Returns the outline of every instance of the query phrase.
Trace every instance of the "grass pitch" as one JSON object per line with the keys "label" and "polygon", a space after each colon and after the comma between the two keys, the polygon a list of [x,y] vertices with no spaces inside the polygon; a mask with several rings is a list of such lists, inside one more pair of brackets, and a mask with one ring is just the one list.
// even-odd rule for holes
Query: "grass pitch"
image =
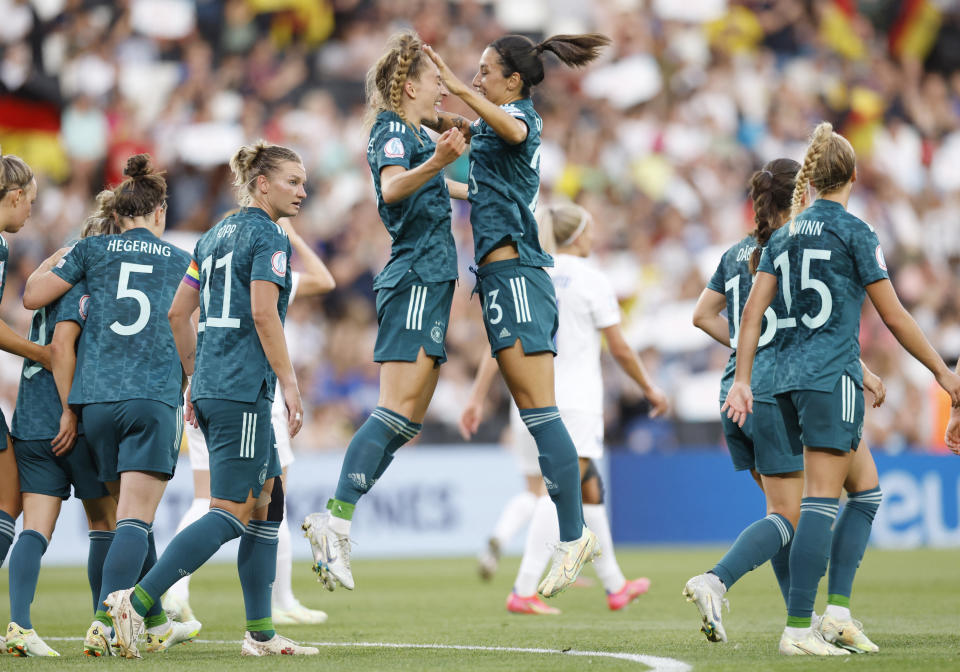
{"label": "grass pitch", "polygon": [[[518,565],[518,558],[507,558],[492,583],[480,583],[472,559],[356,561],[353,568],[358,590],[327,593],[313,579],[306,562],[295,566],[294,590],[303,603],[328,611],[331,620],[323,626],[285,626],[280,632],[303,642],[352,643],[361,642],[618,652],[670,658],[704,671],[842,669],[850,671],[960,670],[960,638],[956,635],[960,616],[960,551],[937,550],[895,552],[869,550],[860,571],[853,600],[854,614],[864,621],[867,634],[882,648],[880,654],[827,659],[784,658],[775,653],[785,613],[771,570],[765,566],[743,578],[729,594],[732,610],[723,616],[730,643],[710,645],[698,631],[698,613],[680,595],[685,579],[712,566],[723,550],[654,549],[622,551],[617,555],[628,577],[650,576],[652,590],[623,612],[608,612],[601,586],[573,588],[549,602],[563,610],[561,617],[508,615],[503,606]],[[89,623],[89,593],[83,568],[44,568],[33,610],[34,626],[63,657],[39,660],[0,656],[0,670],[91,670],[98,666],[136,666],[140,669],[217,671],[244,669],[299,669],[373,672],[380,670],[646,670],[647,666],[637,661],[546,652],[339,646],[322,646],[318,657],[300,658],[241,659],[238,650],[244,622],[242,599],[234,565],[213,565],[200,569],[192,584],[191,604],[204,625],[201,640],[232,643],[193,643],[137,661],[83,658],[80,639]],[[0,589],[6,594],[8,575],[0,571]]]}

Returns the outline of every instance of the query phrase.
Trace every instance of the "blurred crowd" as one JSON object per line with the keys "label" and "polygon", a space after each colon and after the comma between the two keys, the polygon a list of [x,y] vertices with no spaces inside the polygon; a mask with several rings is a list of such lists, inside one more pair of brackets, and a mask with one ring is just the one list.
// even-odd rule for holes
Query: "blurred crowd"
{"label": "blurred crowd", "polygon": [[[20,303],[23,281],[43,257],[74,236],[98,189],[118,182],[126,156],[146,150],[167,173],[171,191],[167,219],[170,239],[191,250],[194,239],[235,203],[225,162],[241,144],[262,137],[298,150],[309,174],[308,202],[294,225],[328,264],[339,285],[330,296],[292,303],[286,327],[309,421],[294,443],[301,450],[341,449],[376,401],[378,368],[371,361],[376,328],[372,279],[388,258],[389,239],[379,221],[365,152],[363,78],[393,30],[412,26],[468,82],[485,45],[506,32],[533,36],[600,31],[614,38],[600,62],[579,73],[552,66],[533,98],[543,119],[542,202],[571,198],[591,210],[599,226],[594,257],[610,275],[623,304],[625,333],[674,403],[672,417],[651,422],[637,387],[606,361],[608,443],[639,451],[721,443],[717,398],[720,372],[729,352],[691,327],[692,306],[726,248],[753,227],[746,180],[767,159],[784,156],[801,159],[809,131],[824,118],[854,142],[860,177],[849,208],[877,229],[900,297],[950,365],[960,352],[960,31],[960,9],[950,0],[590,0],[0,0],[0,143],[4,152],[22,155],[38,172],[40,194],[29,226],[8,240],[11,252],[1,316],[23,334],[30,318]],[[864,359],[887,382],[886,404],[867,413],[865,437],[880,450],[937,449],[946,411],[929,375],[905,354],[868,306],[861,329]],[[421,441],[451,441],[477,365],[489,352],[473,287],[471,237],[466,203],[454,202],[454,230],[462,267],[448,335],[448,354]],[[9,357],[0,368],[0,403],[10,417],[20,366]],[[506,418],[504,390],[491,394],[489,415]],[[497,440],[504,422],[487,422],[481,440]],[[453,179],[465,179],[466,157],[450,169]],[[471,116],[459,102],[448,98],[446,108]]]}

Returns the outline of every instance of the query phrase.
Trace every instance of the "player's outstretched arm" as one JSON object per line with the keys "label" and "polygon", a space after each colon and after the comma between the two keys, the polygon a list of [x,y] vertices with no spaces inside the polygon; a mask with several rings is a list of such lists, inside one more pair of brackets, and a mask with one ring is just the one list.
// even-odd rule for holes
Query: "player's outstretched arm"
{"label": "player's outstretched arm", "polygon": [[929,342],[912,316],[906,310],[901,303],[891,282],[887,279],[883,279],[866,286],[866,291],[886,326],[908,352],[934,374],[938,384],[950,395],[953,408],[960,406],[960,376],[950,370]]}
{"label": "player's outstretched arm", "polygon": [[422,164],[410,169],[398,165],[386,166],[381,170],[381,193],[385,203],[395,203],[412,195],[462,154],[466,147],[462,134],[455,128],[443,133],[437,141],[434,154]]}
{"label": "player's outstretched arm", "polygon": [[460,200],[468,200],[469,196],[469,189],[467,184],[459,182],[446,178],[446,183],[451,197]]}
{"label": "player's outstretched arm", "polygon": [[277,306],[279,295],[279,288],[275,283],[264,280],[255,280],[250,283],[251,309],[254,324],[262,347],[270,365],[277,376],[288,414],[288,427],[291,438],[299,432],[303,419],[301,399],[295,374],[289,355]]}
{"label": "player's outstretched arm", "polygon": [[444,84],[451,93],[459,98],[476,112],[491,128],[501,139],[510,144],[517,144],[526,140],[528,129],[524,122],[512,116],[497,105],[484,97],[472,87],[467,85],[458,78],[435,51],[428,45],[424,45],[424,51],[434,62],[437,66]]}
{"label": "player's outstretched arm", "polygon": [[336,285],[335,280],[325,264],[316,253],[294,228],[289,218],[283,217],[277,222],[287,234],[292,247],[297,253],[300,259],[303,269],[300,273],[300,278],[297,291],[297,297],[312,296],[327,293],[333,290]]}
{"label": "player's outstretched arm", "polygon": [[469,143],[472,136],[471,122],[463,116],[448,112],[439,111],[438,114],[438,121],[435,123],[429,120],[422,120],[422,124],[434,131],[441,134],[451,129],[458,129],[464,137],[465,142]]}
{"label": "player's outstretched arm", "polygon": [[45,369],[50,370],[50,356],[48,347],[39,345],[28,340],[22,337],[15,332],[2,320],[0,320],[0,350],[29,359],[42,365]]}
{"label": "player's outstretched arm", "polygon": [[729,324],[726,318],[720,314],[726,308],[726,295],[705,287],[699,297],[693,313],[693,324],[723,345],[731,347],[730,339]]}
{"label": "player's outstretched arm", "polygon": [[484,350],[484,356],[477,370],[468,402],[463,411],[458,424],[461,436],[465,440],[469,440],[477,431],[483,419],[484,403],[491,384],[498,372],[498,364],[495,358],[487,356]]}
{"label": "player's outstretched arm", "polygon": [[76,365],[76,344],[83,328],[77,322],[67,320],[56,323],[50,346],[51,368],[62,408],[59,430],[51,443],[54,454],[60,456],[72,449],[77,438],[78,420],[76,415],[69,405],[68,401]]}
{"label": "player's outstretched arm", "polygon": [[667,397],[664,393],[652,380],[639,357],[626,341],[619,324],[614,324],[601,330],[607,342],[611,354],[624,372],[636,382],[651,405],[649,417],[656,417],[667,414],[669,408],[669,402]]}
{"label": "player's outstretched arm", "polygon": [[73,285],[53,273],[52,269],[71,248],[67,247],[60,249],[48,258],[29,276],[24,289],[23,300],[24,307],[30,310],[35,310],[47,305],[67,292]]}

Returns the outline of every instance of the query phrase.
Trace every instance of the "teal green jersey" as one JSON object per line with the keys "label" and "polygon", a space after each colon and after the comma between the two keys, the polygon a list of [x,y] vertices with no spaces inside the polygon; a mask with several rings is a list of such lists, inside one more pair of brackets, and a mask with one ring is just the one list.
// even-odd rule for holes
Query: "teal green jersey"
{"label": "teal green jersey", "polygon": [[792,222],[773,234],[762,256],[759,271],[777,276],[781,296],[785,306],[779,321],[784,335],[778,346],[776,365],[776,393],[800,390],[832,392],[840,376],[846,372],[862,389],[859,336],[860,315],[867,285],[889,278],[877,235],[871,227],[848,212],[837,202],[819,199]]}
{"label": "teal green jersey", "polygon": [[458,277],[457,256],[451,229],[451,214],[450,197],[442,171],[404,200],[388,204],[383,201],[381,186],[381,171],[388,166],[400,166],[409,170],[421,165],[433,155],[436,146],[423,129],[415,130],[392,111],[384,111],[379,114],[372,128],[367,148],[367,158],[373,177],[380,217],[392,240],[391,254],[388,263],[374,281],[374,289],[393,288],[399,283],[408,270],[412,269],[422,281],[429,283],[453,280]]}
{"label": "teal green jersey", "polygon": [[[191,268],[183,281],[200,290],[200,317],[195,370],[191,387],[191,400],[210,398],[254,403],[265,383],[268,399],[273,399],[277,378],[266,357],[253,321],[251,306],[251,281],[269,281],[279,286],[278,311],[282,322],[285,318],[292,282],[290,263],[291,246],[284,230],[259,208],[244,208],[220,222],[203,235],[197,243]],[[197,281],[193,278],[194,263],[199,272]]]}
{"label": "teal green jersey", "polygon": [[182,371],[167,315],[179,283],[191,260],[188,253],[158,238],[145,228],[138,227],[117,235],[98,236],[82,239],[55,266],[52,272],[73,286],[85,279],[92,303],[98,308],[89,314],[79,342],[77,368],[69,399],[70,403],[78,405],[140,399],[155,400],[174,407],[180,406]]}
{"label": "teal green jersey", "polygon": [[541,248],[538,237],[538,228],[534,215],[539,191],[542,120],[528,97],[500,107],[505,111],[527,125],[527,135],[524,141],[514,145],[503,141],[481,117],[473,122],[471,129],[469,186],[470,215],[477,263],[492,250],[510,240],[517,245],[522,265],[534,266],[553,266],[553,259]]}
{"label": "teal green jersey", "polygon": [[[724,401],[734,378],[736,363],[736,350],[742,313],[754,280],[749,268],[749,262],[756,245],[756,239],[749,235],[726,251],[708,285],[709,289],[726,295],[726,308],[731,346],[734,350],[728,361],[723,374],[721,385],[720,401]],[[777,332],[777,317],[778,301],[775,300],[764,314],[761,335],[752,371],[751,388],[756,401],[774,402],[774,374],[776,350],[774,346]]]}
{"label": "teal green jersey", "polygon": [[[23,365],[15,409],[11,423],[11,435],[22,441],[51,439],[58,434],[62,409],[53,374],[34,361],[26,359]],[[89,295],[85,284],[82,280],[72,287],[63,297],[44,307],[34,311],[29,334],[29,340],[43,346],[51,343],[56,325],[64,321],[72,321],[84,326],[89,305]]]}

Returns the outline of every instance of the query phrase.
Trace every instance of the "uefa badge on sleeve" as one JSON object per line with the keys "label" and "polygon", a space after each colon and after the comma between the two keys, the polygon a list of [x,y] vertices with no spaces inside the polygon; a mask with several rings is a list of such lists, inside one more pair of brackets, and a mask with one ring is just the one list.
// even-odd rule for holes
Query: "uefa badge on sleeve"
{"label": "uefa badge on sleeve", "polygon": [[403,158],[405,155],[405,149],[402,142],[398,137],[393,137],[384,145],[384,155],[389,158]]}
{"label": "uefa badge on sleeve", "polygon": [[885,262],[885,258],[882,250],[880,245],[878,244],[875,251],[875,255],[878,265],[882,270],[887,271],[887,266]]}
{"label": "uefa badge on sleeve", "polygon": [[278,251],[273,254],[271,261],[272,269],[275,275],[282,278],[286,276],[287,268],[287,254],[283,251]]}

